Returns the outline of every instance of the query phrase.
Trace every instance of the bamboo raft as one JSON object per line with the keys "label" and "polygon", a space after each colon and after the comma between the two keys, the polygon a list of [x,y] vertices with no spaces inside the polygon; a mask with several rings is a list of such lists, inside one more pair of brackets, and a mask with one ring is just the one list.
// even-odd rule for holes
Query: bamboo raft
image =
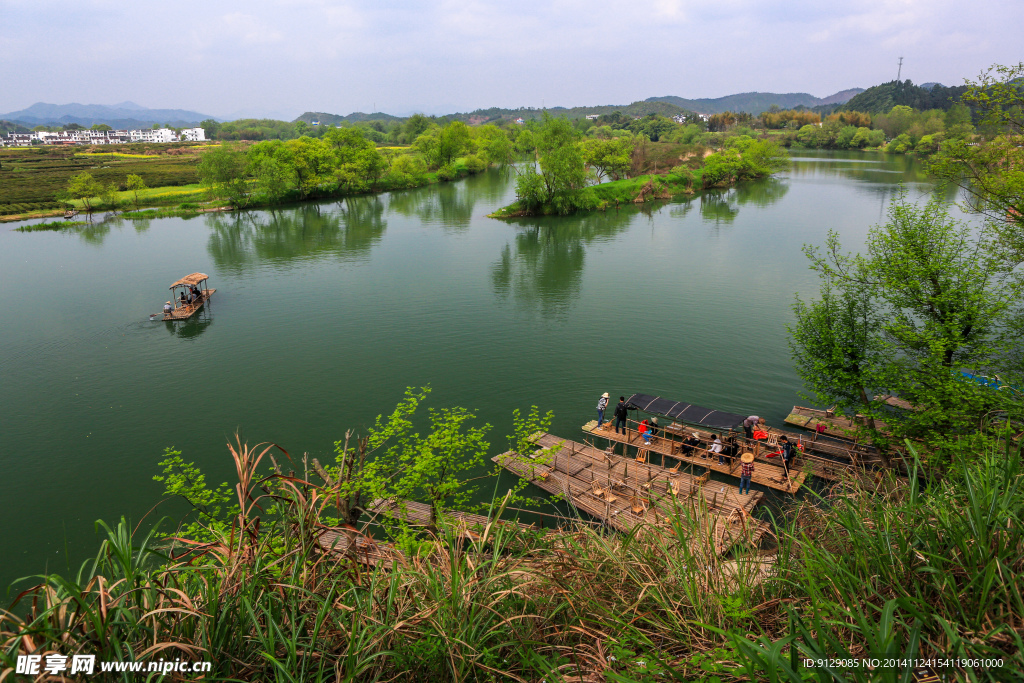
{"label": "bamboo raft", "polygon": [[735,490],[714,490],[718,484],[707,486],[709,475],[696,476],[610,455],[594,447],[543,434],[538,445],[550,444],[528,457],[511,451],[491,459],[504,468],[530,481],[549,493],[564,496],[572,505],[616,530],[628,533],[643,523],[652,531],[667,529],[673,519],[685,513],[698,522],[701,528],[693,537],[691,544],[693,548],[710,547],[719,555],[743,540],[756,545],[768,530],[768,525],[750,516],[750,511],[764,496],[759,492],[741,495]]}
{"label": "bamboo raft", "polygon": [[[866,425],[867,417],[858,414],[854,421],[842,415],[838,415],[831,411],[799,406],[794,406],[791,412],[785,419],[785,423],[817,432],[820,426],[823,434],[857,443],[859,434]],[[883,433],[888,433],[888,426],[883,422],[875,420],[876,428]]]}
{"label": "bamboo raft", "polygon": [[[386,499],[376,499],[367,507],[367,511],[375,514],[402,519],[407,522],[423,526],[429,526],[431,514],[430,505],[414,501]],[[445,511],[443,514],[447,521],[453,522],[456,526],[460,535],[468,540],[479,540],[486,527],[493,522],[494,526],[514,525],[524,531],[538,531],[537,526],[511,521],[498,519],[492,520],[485,516],[476,514],[457,511]],[[548,530],[548,534],[553,533],[552,529]]]}
{"label": "bamboo raft", "polygon": [[[164,312],[162,320],[167,321],[179,321],[186,320],[199,311],[217,290],[203,287],[209,277],[202,273],[193,273],[178,280],[170,286],[172,309]],[[188,292],[193,286],[199,290],[199,297],[188,303],[182,304],[181,299],[176,296],[176,292],[179,287]]]}
{"label": "bamboo raft", "polygon": [[[616,433],[610,422],[598,427],[594,419],[582,427],[585,433],[653,453],[661,454],[663,463],[666,457],[731,476],[739,477],[740,467],[739,457],[726,459],[733,461],[720,464],[717,455],[708,453],[707,448],[697,448],[692,456],[682,452],[681,443],[666,435],[668,431],[663,431],[661,436],[653,437],[649,446],[636,430],[625,427],[626,434]],[[761,448],[755,444],[754,454],[760,462],[756,465],[751,479],[753,483],[789,493],[795,494],[806,478],[807,473],[795,466],[787,475],[785,468],[770,462],[761,452]],[[703,440],[708,440],[703,432],[698,432]],[[698,431],[680,429],[678,435],[688,431]],[[706,457],[700,457],[696,452],[702,452]]]}
{"label": "bamboo raft", "polygon": [[379,566],[390,569],[395,562],[403,559],[404,555],[391,544],[386,542],[377,542],[370,537],[354,532],[346,532],[327,530],[322,533],[318,540],[321,549],[330,554],[348,556],[360,563],[373,567]]}

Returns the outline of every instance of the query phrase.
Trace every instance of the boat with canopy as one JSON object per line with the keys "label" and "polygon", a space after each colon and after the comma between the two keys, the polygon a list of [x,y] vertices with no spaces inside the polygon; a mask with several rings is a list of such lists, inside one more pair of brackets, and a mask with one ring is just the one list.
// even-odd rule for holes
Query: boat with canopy
{"label": "boat with canopy", "polygon": [[217,289],[208,289],[208,275],[196,272],[188,275],[173,283],[170,288],[172,295],[171,300],[165,303],[163,310],[163,321],[170,321],[187,320],[200,310]]}

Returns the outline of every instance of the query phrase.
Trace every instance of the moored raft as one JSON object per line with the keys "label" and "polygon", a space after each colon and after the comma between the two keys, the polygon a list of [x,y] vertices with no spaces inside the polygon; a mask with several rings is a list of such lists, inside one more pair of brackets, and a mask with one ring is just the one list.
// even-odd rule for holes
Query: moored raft
{"label": "moored raft", "polygon": [[538,452],[526,455],[510,451],[492,458],[502,467],[530,481],[549,493],[562,496],[573,506],[616,530],[628,533],[642,525],[646,533],[666,532],[674,521],[685,518],[698,526],[690,541],[691,548],[721,554],[737,543],[746,542],[756,545],[768,530],[768,525],[752,517],[749,512],[764,497],[761,492],[740,495],[735,488],[721,486],[717,481],[708,486],[708,475],[697,476],[611,455],[588,444],[581,444],[545,434],[537,441],[543,448]]}

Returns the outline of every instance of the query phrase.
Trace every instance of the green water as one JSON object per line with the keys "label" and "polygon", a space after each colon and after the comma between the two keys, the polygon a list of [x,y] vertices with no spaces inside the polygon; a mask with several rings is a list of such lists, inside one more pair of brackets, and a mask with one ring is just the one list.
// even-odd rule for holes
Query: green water
{"label": "green water", "polygon": [[[160,499],[156,462],[165,446],[175,446],[219,483],[234,473],[225,445],[237,429],[250,442],[275,441],[295,456],[329,458],[335,440],[393,407],[407,385],[432,385],[431,404],[468,406],[493,425],[492,452],[504,450],[513,408],[536,404],[557,414],[553,432],[576,439],[602,392],[658,394],[739,413],[757,413],[778,424],[798,399],[800,384],[791,367],[785,329],[794,292],[815,293],[818,284],[799,248],[805,243],[822,243],[828,228],[838,229],[850,247],[860,247],[868,228],[878,221],[902,181],[915,196],[931,190],[920,167],[910,158],[802,152],[789,172],[765,181],[670,203],[576,217],[500,222],[485,215],[512,200],[512,182],[497,172],[420,190],[246,214],[103,224],[77,233],[21,233],[0,225],[0,472],[4,523],[0,529],[0,582],[78,564],[96,549],[95,520],[141,519]],[[202,319],[175,326],[147,319],[162,306],[169,283],[192,271],[204,271],[218,290]],[[163,505],[147,519],[181,510]]]}

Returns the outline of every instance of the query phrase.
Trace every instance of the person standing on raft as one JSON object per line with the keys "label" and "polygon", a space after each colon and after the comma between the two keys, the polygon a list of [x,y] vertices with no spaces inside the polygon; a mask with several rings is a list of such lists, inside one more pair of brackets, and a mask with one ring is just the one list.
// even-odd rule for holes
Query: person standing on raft
{"label": "person standing on raft", "polygon": [[626,430],[628,411],[624,396],[620,396],[619,402],[616,407],[614,412],[615,422],[615,428],[617,435],[619,432],[619,426],[622,425],[622,434],[626,436]]}
{"label": "person standing on raft", "polygon": [[598,419],[597,426],[601,427],[604,420],[604,413],[609,401],[609,393],[605,391],[599,399],[597,406]]}
{"label": "person standing on raft", "polygon": [[753,453],[746,452],[741,455],[741,465],[739,485],[739,493],[744,495],[744,487],[746,490],[746,494],[750,494],[750,485],[754,469],[754,462],[755,458]]}

